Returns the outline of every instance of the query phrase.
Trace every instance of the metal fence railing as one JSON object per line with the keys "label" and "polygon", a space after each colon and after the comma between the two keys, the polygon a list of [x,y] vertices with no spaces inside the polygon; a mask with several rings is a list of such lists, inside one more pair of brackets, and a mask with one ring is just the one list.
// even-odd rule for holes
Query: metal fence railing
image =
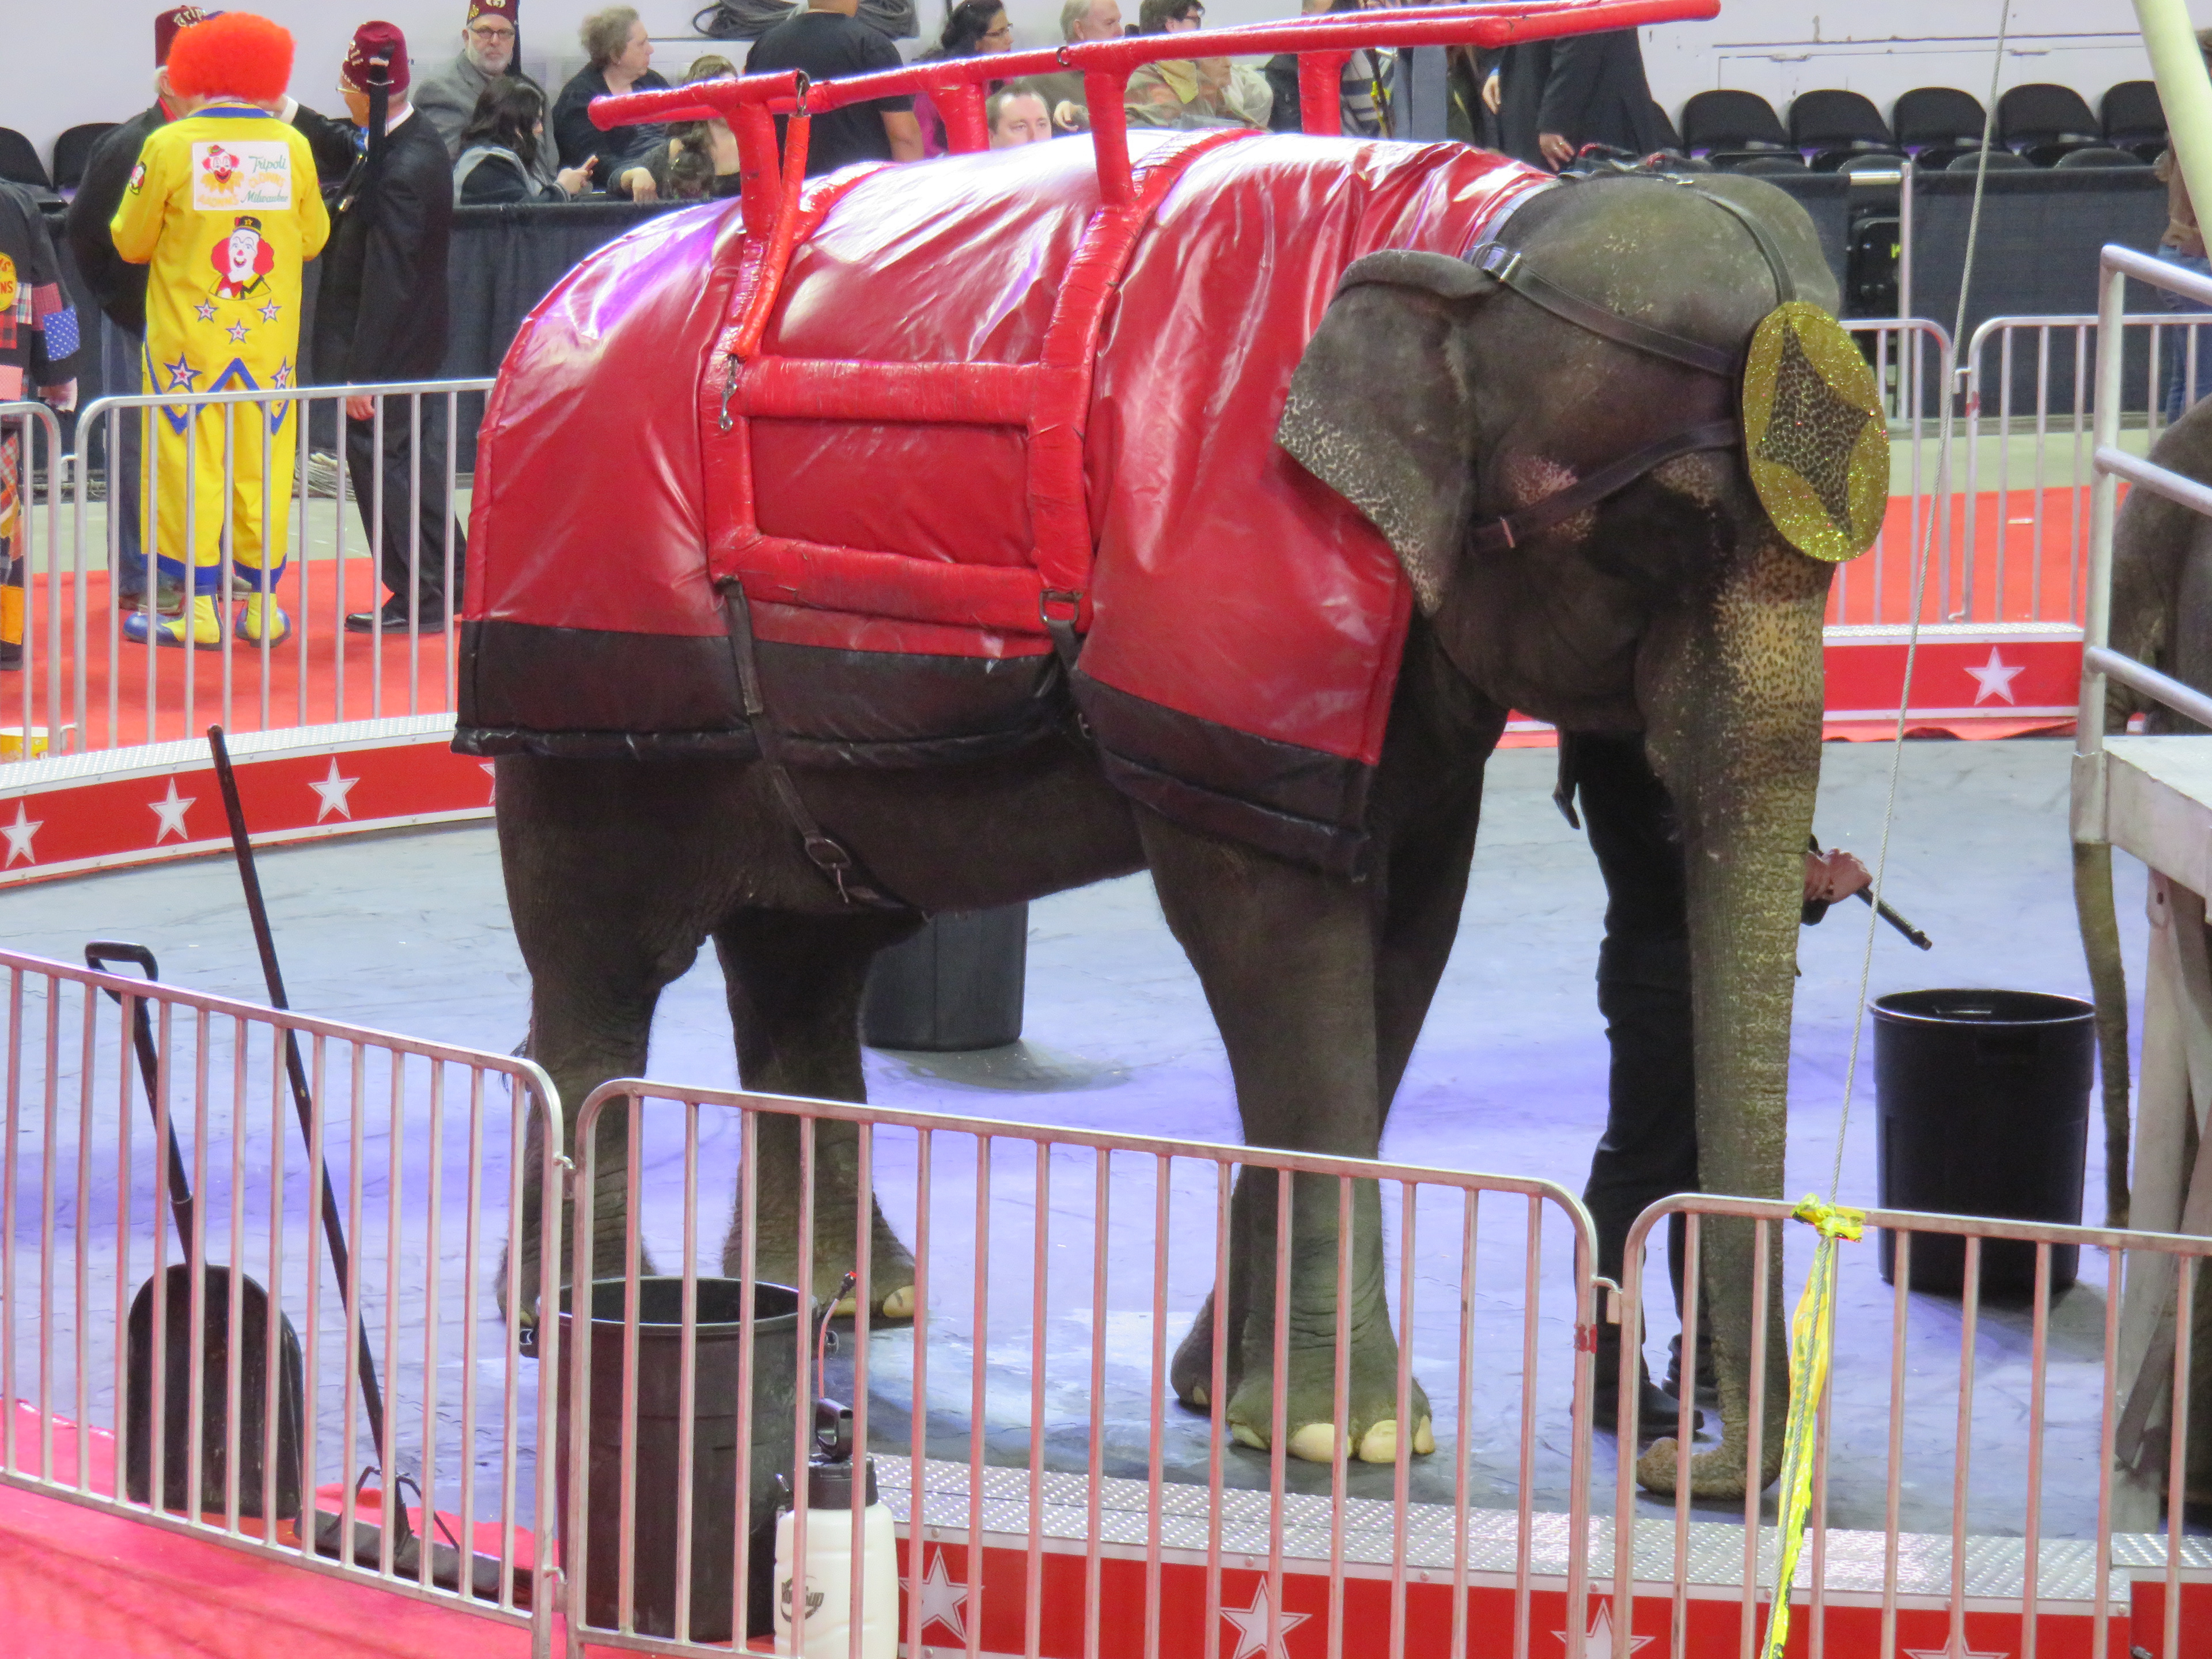
{"label": "metal fence railing", "polygon": [[[850,1403],[852,1443],[875,1455],[881,1495],[902,1536],[904,1650],[1201,1656],[1280,1651],[1288,1630],[1311,1622],[1297,1650],[1315,1653],[1554,1653],[1555,1613],[1585,1605],[1593,1234],[1579,1203],[1549,1182],[623,1081],[604,1087],[579,1112],[571,1283],[596,1279],[596,1321],[577,1322],[568,1349],[566,1566],[578,1639],[653,1652],[697,1652],[775,1625],[779,1651],[804,1651],[808,1613],[850,1620],[852,1653],[886,1590],[854,1550],[797,1595],[787,1565],[766,1563],[809,1562],[808,1528],[848,1541],[864,1530],[865,1493],[795,1516],[777,1540],[769,1481],[806,1459],[819,1394]],[[1289,1458],[1291,1393],[1354,1430],[1386,1414],[1401,1427],[1382,1464]],[[826,1362],[785,1282],[831,1295],[848,1264],[872,1287]],[[911,1322],[869,1312],[911,1273]],[[702,1227],[727,1203],[728,1242],[702,1267]],[[1254,1370],[1293,1382],[1252,1407]],[[1589,1618],[1568,1613],[1565,1654],[1580,1655]],[[717,1532],[703,1517],[717,1496],[741,1517]],[[1358,1298],[1376,1327],[1328,1316]],[[739,1409],[707,1409],[709,1381]],[[1426,1415],[1435,1449],[1407,1429]]]}
{"label": "metal fence railing", "polygon": [[502,1247],[530,1183],[556,1228],[563,1207],[560,1164],[526,1157],[526,1127],[534,1113],[558,1136],[560,1105],[536,1066],[0,951],[4,1137],[0,1143],[0,1484],[531,1628],[538,1654],[549,1652],[556,1589],[545,1577],[553,1493],[537,1471],[554,1407],[526,1360],[525,1307],[552,1291],[558,1251],[548,1252],[534,1285]]}

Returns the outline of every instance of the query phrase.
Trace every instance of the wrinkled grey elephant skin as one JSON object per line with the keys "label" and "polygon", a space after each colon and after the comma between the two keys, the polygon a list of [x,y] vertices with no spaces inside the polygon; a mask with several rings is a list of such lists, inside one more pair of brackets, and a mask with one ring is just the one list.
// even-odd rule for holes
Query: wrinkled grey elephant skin
{"label": "wrinkled grey elephant skin", "polygon": [[[1373,517],[1402,558],[1419,599],[1372,795],[1370,867],[1346,880],[1182,827],[1115,793],[1074,726],[1019,754],[954,769],[805,774],[809,806],[884,884],[925,913],[1006,905],[1146,866],[1218,1021],[1250,1145],[1370,1158],[1453,940],[1474,847],[1484,765],[1511,707],[1575,730],[1642,731],[1680,809],[1689,868],[1702,1166],[1715,1191],[1780,1196],[1795,938],[1820,756],[1822,617],[1830,569],[1784,544],[1758,504],[1735,451],[1675,458],[1597,506],[1505,551],[1475,555],[1469,532],[1690,423],[1732,415],[1735,386],[1578,329],[1446,258],[1396,253],[1385,275],[1341,292],[1302,362],[1279,436],[1294,458]],[[740,1069],[748,1089],[853,1101],[864,1098],[856,1012],[870,957],[918,925],[915,915],[849,908],[808,863],[758,767],[732,761],[618,762],[507,756],[497,763],[498,823],[517,938],[533,978],[533,1052],[571,1103],[610,1078],[643,1072],[654,1000],[711,936],[727,975]],[[1774,274],[1735,216],[1674,183],[1623,177],[1543,193],[1511,221],[1510,235],[1552,279],[1640,322],[1734,351],[1778,301]],[[1285,1421],[1298,1455],[1390,1457],[1399,1436],[1377,1193],[1368,1185],[1354,1204],[1351,1306],[1336,1307],[1337,1200],[1333,1182],[1294,1183]],[[1240,1182],[1233,1207],[1225,1418],[1240,1440],[1265,1444],[1273,1417],[1274,1181]],[[1693,1466],[1696,1491],[1740,1493],[1746,1476],[1752,1240],[1747,1228],[1713,1226],[1705,1254],[1727,1437]],[[850,1140],[825,1126],[818,1139],[813,1290],[827,1295],[852,1261],[860,1204]],[[796,1269],[797,1141],[763,1125],[757,1263],[766,1279]],[[1802,212],[1756,179],[1710,180],[1771,225],[1802,297],[1834,307],[1834,288]],[[599,1147],[599,1271],[620,1261],[624,1127],[608,1117]],[[877,1216],[871,1305],[910,1310],[912,1261]],[[1769,1328],[1762,1485],[1780,1456],[1785,1348],[1777,1310]],[[1210,1297],[1176,1357],[1176,1393],[1200,1405],[1212,1375]],[[1339,1311],[1352,1322],[1350,1421],[1334,1421],[1334,1347]],[[1642,1472],[1663,1491],[1674,1480],[1673,1443],[1661,1442]],[[1426,1398],[1416,1392],[1413,1445],[1431,1447]]]}

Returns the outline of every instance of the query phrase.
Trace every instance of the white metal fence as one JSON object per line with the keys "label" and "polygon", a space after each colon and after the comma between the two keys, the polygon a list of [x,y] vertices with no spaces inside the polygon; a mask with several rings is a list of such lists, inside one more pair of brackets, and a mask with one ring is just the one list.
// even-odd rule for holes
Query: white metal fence
{"label": "white metal fence", "polygon": [[554,1408],[525,1359],[522,1305],[556,1282],[552,1256],[532,1287],[501,1245],[532,1179],[549,1217],[562,1213],[560,1166],[528,1167],[523,1138],[533,1110],[558,1131],[559,1103],[533,1064],[347,1026],[11,953],[0,953],[4,1015],[4,1145],[0,1146],[0,1482],[301,1566],[531,1626],[546,1651],[554,1595],[534,1593],[532,1539],[550,1540],[553,1493],[536,1468]]}
{"label": "white metal fence", "polygon": [[[25,459],[25,671],[21,684],[0,688],[0,708],[55,753],[121,748],[192,736],[211,720],[246,732],[442,712],[453,708],[457,671],[455,605],[463,585],[469,477],[459,467],[466,404],[492,383],[479,380],[100,398],[76,416],[74,448],[64,453],[55,417],[37,404],[0,407],[0,430],[38,434],[38,464]],[[257,599],[283,613],[265,626],[249,612]],[[345,617],[365,612],[368,628],[349,631]],[[212,612],[194,617],[192,600],[205,597]]]}

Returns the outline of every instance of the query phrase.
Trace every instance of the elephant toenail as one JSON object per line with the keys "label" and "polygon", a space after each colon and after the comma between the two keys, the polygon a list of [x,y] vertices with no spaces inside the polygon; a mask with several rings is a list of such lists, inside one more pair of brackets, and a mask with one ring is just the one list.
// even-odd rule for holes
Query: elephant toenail
{"label": "elephant toenail", "polygon": [[[1316,1423],[1305,1425],[1291,1435],[1287,1448],[1291,1455],[1303,1460],[1323,1463],[1334,1462],[1336,1458],[1338,1441],[1335,1425],[1330,1423]],[[1395,1425],[1392,1432],[1395,1440]]]}

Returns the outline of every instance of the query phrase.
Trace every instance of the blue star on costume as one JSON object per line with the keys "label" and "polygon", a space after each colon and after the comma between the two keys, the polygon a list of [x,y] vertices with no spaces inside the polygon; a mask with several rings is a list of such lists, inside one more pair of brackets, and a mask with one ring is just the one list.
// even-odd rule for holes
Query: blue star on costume
{"label": "blue star on costume", "polygon": [[195,313],[198,319],[204,322],[211,322],[216,319],[216,308],[213,301],[204,301],[194,307]]}
{"label": "blue star on costume", "polygon": [[230,325],[226,331],[232,341],[235,343],[243,343],[247,337],[249,331],[247,325],[241,322]]}
{"label": "blue star on costume", "polygon": [[162,366],[162,369],[168,378],[167,391],[194,392],[200,372],[191,367],[186,359],[180,354],[177,359]]}
{"label": "blue star on costume", "polygon": [[271,388],[281,390],[289,388],[292,383],[291,361],[286,357],[271,374]]}
{"label": "blue star on costume", "polygon": [[259,314],[264,321],[274,322],[281,312],[281,307],[277,301],[271,300],[264,305],[258,308]]}

